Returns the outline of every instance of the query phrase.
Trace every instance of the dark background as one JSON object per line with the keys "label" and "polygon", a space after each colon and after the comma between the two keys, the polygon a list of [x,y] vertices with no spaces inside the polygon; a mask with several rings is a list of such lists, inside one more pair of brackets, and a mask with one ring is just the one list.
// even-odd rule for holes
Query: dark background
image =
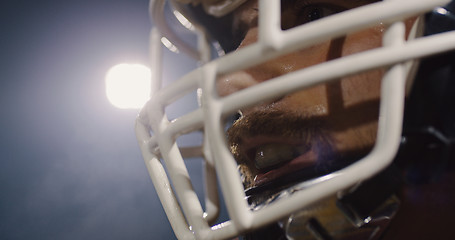
{"label": "dark background", "polygon": [[[123,62],[148,64],[148,36],[151,26],[148,15],[148,0],[49,0],[37,1],[3,0],[0,6],[0,71],[1,136],[0,151],[0,239],[170,239],[175,238],[159,202],[139,151],[134,134],[134,121],[138,111],[117,109],[109,103],[105,95],[104,75],[110,67]],[[168,75],[179,74],[171,67]]]}

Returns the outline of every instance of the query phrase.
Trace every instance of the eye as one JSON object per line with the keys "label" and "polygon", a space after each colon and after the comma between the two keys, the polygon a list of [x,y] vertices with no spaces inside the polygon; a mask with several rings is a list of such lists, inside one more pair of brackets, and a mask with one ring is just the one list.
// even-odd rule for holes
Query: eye
{"label": "eye", "polygon": [[326,17],[346,10],[344,7],[337,5],[333,3],[316,1],[304,1],[306,0],[298,1],[299,0],[291,2],[282,1],[282,29],[285,30]]}
{"label": "eye", "polygon": [[297,25],[299,25],[318,20],[325,17],[338,13],[342,11],[339,7],[331,5],[311,5],[304,7],[299,10],[297,20]]}
{"label": "eye", "polygon": [[331,15],[335,13],[335,11],[331,9],[322,7],[309,7],[303,12],[304,16],[302,17],[306,17],[306,21],[311,22],[309,21],[314,21],[327,16]]}

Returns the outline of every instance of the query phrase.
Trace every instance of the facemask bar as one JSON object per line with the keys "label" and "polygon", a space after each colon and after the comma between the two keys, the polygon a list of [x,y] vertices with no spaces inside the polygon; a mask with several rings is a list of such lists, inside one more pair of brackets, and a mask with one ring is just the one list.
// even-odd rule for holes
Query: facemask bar
{"label": "facemask bar", "polygon": [[[332,16],[285,31],[280,30],[280,10],[279,1],[260,0],[259,33],[258,42],[212,62],[192,72],[168,87],[153,91],[151,99],[142,110],[136,122],[136,134],[145,161],[153,182],[177,237],[181,239],[199,238],[204,239],[230,238],[248,230],[256,228],[275,221],[322,198],[333,194],[371,177],[384,168],[393,160],[400,141],[406,72],[403,62],[455,48],[455,33],[447,33],[415,40],[404,43],[404,23],[396,22],[432,9],[436,6],[446,4],[448,0],[415,0],[407,1],[391,0],[365,6]],[[363,71],[384,66],[390,67],[382,81],[380,115],[377,141],[371,153],[354,164],[332,174],[321,177],[322,181],[299,192],[290,197],[266,206],[256,211],[251,211],[248,206],[236,163],[227,147],[222,124],[223,118],[241,108],[304,88]],[[265,82],[221,98],[217,94],[215,90],[216,79],[218,75],[244,69],[296,50],[310,46],[322,40],[334,38],[371,26],[380,22],[391,25],[384,35],[383,48],[368,51],[345,57],[297,71]],[[183,133],[203,129],[205,135],[203,151],[197,148],[189,154],[204,155],[210,169],[215,167],[231,220],[211,227],[192,188],[182,155],[174,140]],[[169,121],[164,113],[164,108],[178,97],[202,87],[202,107],[173,121]],[[159,158],[163,160],[170,173],[169,179]],[[174,185],[175,193],[171,187],[170,182]],[[153,65],[153,71],[159,71]],[[161,44],[157,41],[151,44]],[[161,81],[157,78],[152,81]]]}

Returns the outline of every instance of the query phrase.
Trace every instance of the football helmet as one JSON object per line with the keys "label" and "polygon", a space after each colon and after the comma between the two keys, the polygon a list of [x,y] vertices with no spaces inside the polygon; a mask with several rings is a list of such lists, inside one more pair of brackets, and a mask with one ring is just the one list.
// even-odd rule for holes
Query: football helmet
{"label": "football helmet", "polygon": [[[150,39],[152,75],[151,97],[138,115],[135,128],[138,141],[147,168],[161,202],[177,238],[182,239],[228,239],[243,235],[247,239],[374,239],[384,236],[385,230],[392,238],[395,230],[389,226],[392,218],[399,215],[402,185],[435,182],[453,168],[455,125],[453,105],[455,97],[454,66],[455,32],[450,32],[455,26],[454,4],[447,0],[429,0],[341,1],[350,7],[333,7],[338,0],[257,0],[233,0],[150,0],[150,13],[153,24]],[[301,134],[297,128],[318,123],[302,121],[294,123],[278,120],[282,115],[273,111],[267,119],[243,117],[243,130],[258,133],[265,130],[270,136],[279,132],[282,126],[287,125],[290,133],[282,139],[269,140],[259,139],[244,141],[233,132],[230,122],[238,117],[240,109],[269,108],[291,94],[359,74],[368,81],[363,73],[380,68],[380,96],[373,144],[365,153],[350,155],[331,150],[332,140],[326,138],[320,127],[312,127],[306,132],[305,144],[290,144],[288,139],[294,137],[292,129]],[[248,85],[249,78],[235,73],[256,68],[267,63],[285,61],[286,57],[330,40],[343,44],[348,36],[378,26],[381,40],[377,47],[332,57],[300,67],[294,71],[280,72],[258,83]],[[162,79],[163,46],[194,58],[200,66],[179,79],[165,86]],[[205,188],[202,204],[194,188],[185,161],[196,157],[203,159]],[[198,108],[170,120],[165,108],[187,95],[197,93]],[[220,90],[220,79],[237,77],[246,84],[227,94]],[[202,141],[192,146],[182,146],[176,139],[194,132],[201,133]],[[246,45],[248,27],[238,20],[239,16],[254,24],[256,37]],[[325,163],[287,164],[295,161],[302,161],[310,152]],[[229,219],[217,220],[220,209],[219,196],[223,196]],[[297,24],[287,25],[289,11],[297,11]],[[239,159],[243,152],[254,160],[253,167]],[[248,5],[255,16],[237,13]],[[251,153],[241,144],[250,144]],[[290,1],[293,5],[288,9],[284,8]],[[311,100],[305,99],[305,103],[311,104]],[[260,115],[264,111],[251,112]],[[298,14],[305,15],[303,21]]]}

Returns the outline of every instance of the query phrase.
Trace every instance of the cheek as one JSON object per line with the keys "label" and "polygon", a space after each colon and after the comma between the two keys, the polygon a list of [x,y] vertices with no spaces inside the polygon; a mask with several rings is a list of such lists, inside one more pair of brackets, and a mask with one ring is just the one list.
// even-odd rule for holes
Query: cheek
{"label": "cheek", "polygon": [[[341,79],[341,87],[343,103],[343,107],[348,107],[367,101],[373,101],[379,99],[381,79],[384,73],[384,69],[377,69]],[[382,45],[382,37],[384,30],[384,26],[381,24],[372,28],[361,31],[350,35],[345,38],[342,54],[344,56],[361,52],[379,47]]]}
{"label": "cheek", "polygon": [[382,45],[382,36],[385,29],[383,23],[376,26],[359,32],[348,35],[345,39],[343,47],[342,55],[345,56],[379,47]]}
{"label": "cheek", "polygon": [[257,42],[258,36],[258,29],[256,26],[255,28],[251,28],[246,34],[244,38],[240,44],[238,48],[240,49],[241,48],[245,47],[254,43]]}
{"label": "cheek", "polygon": [[341,82],[343,105],[344,108],[348,108],[367,101],[374,101],[379,100],[380,96],[380,92],[381,80],[384,73],[384,69],[377,69],[342,79]]}
{"label": "cheek", "polygon": [[257,84],[257,82],[251,75],[246,72],[242,71],[240,71],[220,76],[217,80],[217,82],[216,87],[217,91],[220,96],[226,96],[241,90]]}
{"label": "cheek", "polygon": [[[237,91],[281,75],[324,62],[330,59],[352,54],[381,46],[382,34],[384,30],[382,25],[381,25],[349,35],[344,38],[333,41],[328,41],[302,50],[267,62],[258,66],[242,71],[230,74],[220,78],[217,85],[218,93],[223,96],[228,95]],[[324,115],[328,113],[327,105],[331,98],[340,100],[341,104],[336,104],[336,106],[347,107],[361,102],[375,99],[379,97],[380,80],[383,74],[381,70],[378,70],[343,79],[341,82],[341,86],[338,91],[326,91],[326,86],[324,85],[304,90],[284,97],[280,104],[274,106],[289,109],[299,109],[293,111],[303,112],[313,115]],[[242,43],[242,47],[248,45],[256,41],[257,33],[257,28],[250,30]],[[331,111],[338,111],[333,106]]]}
{"label": "cheek", "polygon": [[287,95],[279,101],[274,103],[272,107],[289,112],[297,113],[299,115],[310,117],[323,116],[327,116],[328,112],[327,94],[326,85],[319,85],[291,94]]}
{"label": "cheek", "polygon": [[249,69],[245,71],[247,72],[257,80],[255,81],[261,82],[266,81],[272,78],[276,77],[301,69],[327,61],[328,50],[331,42],[325,42],[281,57],[272,60],[265,63]]}
{"label": "cheek", "polygon": [[[333,41],[328,41],[273,60],[247,70],[248,73],[256,79],[256,81],[260,82],[294,71],[324,62],[331,59],[340,57],[340,55],[345,56],[371,49],[381,46],[382,36],[384,29],[384,25],[378,25],[378,26],[346,36],[342,41],[337,40]],[[242,45],[247,45],[251,43],[248,36]],[[256,40],[253,36],[251,42]],[[258,34],[255,31],[253,35]]]}

